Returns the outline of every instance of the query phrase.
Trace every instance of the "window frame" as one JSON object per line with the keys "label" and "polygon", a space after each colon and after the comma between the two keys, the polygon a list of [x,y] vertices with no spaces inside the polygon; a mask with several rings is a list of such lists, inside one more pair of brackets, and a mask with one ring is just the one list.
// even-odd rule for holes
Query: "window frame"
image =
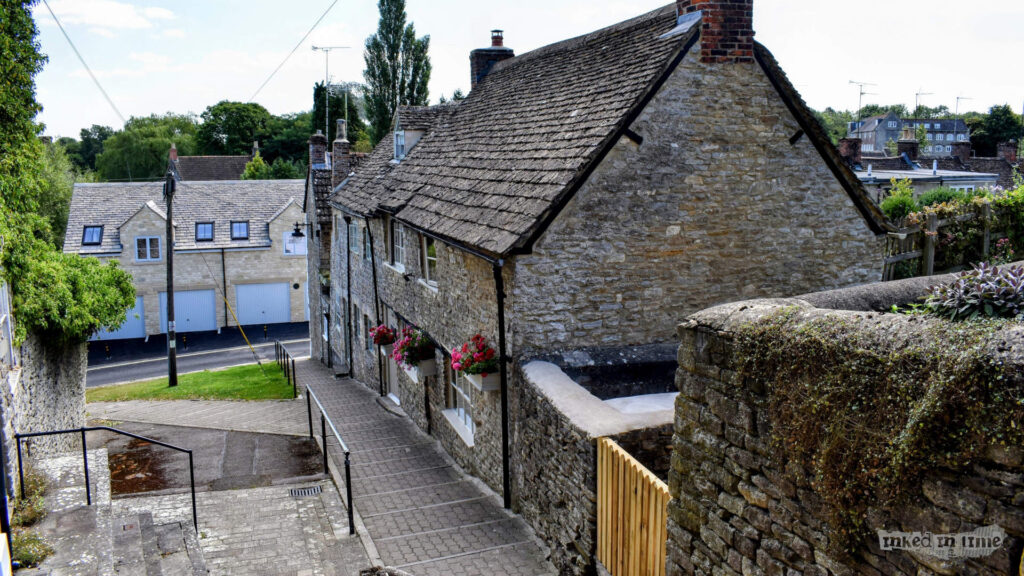
{"label": "window frame", "polygon": [[[249,220],[241,221],[236,221],[232,220],[230,226],[230,236],[231,240],[248,240],[250,236]],[[245,225],[245,236],[237,235],[235,229],[236,225]]]}
{"label": "window frame", "polygon": [[445,352],[445,369],[444,373],[445,381],[445,393],[446,409],[451,415],[454,422],[459,425],[463,426],[471,438],[475,437],[476,426],[473,416],[473,387],[460,372],[452,370],[450,356]]}
{"label": "window frame", "polygon": [[404,271],[405,267],[404,263],[405,259],[405,234],[404,225],[397,220],[391,218],[390,223],[389,262],[391,266],[399,270]]}
{"label": "window frame", "polygon": [[[305,238],[297,238],[292,236],[293,232],[286,230],[282,233],[282,254],[285,256],[306,256],[308,253],[308,246]],[[289,246],[294,246],[296,249],[290,252],[289,251]]]}
{"label": "window frame", "polygon": [[405,134],[405,130],[396,130],[394,133],[394,160],[399,161],[406,157],[407,153]]}
{"label": "window frame", "polygon": [[[149,263],[162,261],[163,257],[162,248],[162,238],[159,236],[137,236],[135,239],[135,261]],[[147,257],[143,258],[139,258],[139,245],[140,241],[146,241],[146,253]],[[152,240],[156,240],[156,251],[157,255],[155,258],[150,256],[152,253]]]}
{"label": "window frame", "polygon": [[[83,226],[82,245],[94,246],[102,244],[104,229],[104,225],[87,225]],[[87,241],[88,234],[90,230],[95,230],[98,229],[98,237],[96,241]]]}
{"label": "window frame", "polygon": [[363,315],[364,323],[364,328],[365,350],[368,352],[372,352],[374,348],[373,337],[371,333],[373,327],[370,316],[364,313]]}
{"label": "window frame", "polygon": [[[209,222],[195,222],[195,242],[211,242],[214,240],[215,232],[215,223],[211,221]],[[201,238],[199,234],[200,226],[209,226],[210,233],[208,238]]]}
{"label": "window frame", "polygon": [[360,253],[358,238],[359,238],[359,224],[354,219],[347,222],[347,235],[348,247],[351,252],[356,254]]}
{"label": "window frame", "polygon": [[897,126],[898,122],[894,120],[890,120],[889,122],[888,120],[887,127],[890,128],[897,128]]}
{"label": "window frame", "polygon": [[[428,286],[436,288],[438,286],[437,277],[437,266],[438,262],[437,251],[437,241],[433,238],[425,234],[420,234],[420,254],[421,276],[424,281]],[[431,244],[434,248],[434,257],[433,255],[434,272],[431,274],[430,265],[431,258],[429,255],[429,247]]]}
{"label": "window frame", "polygon": [[366,261],[372,261],[372,252],[370,243],[370,239],[369,222],[366,222],[363,231],[363,259]]}

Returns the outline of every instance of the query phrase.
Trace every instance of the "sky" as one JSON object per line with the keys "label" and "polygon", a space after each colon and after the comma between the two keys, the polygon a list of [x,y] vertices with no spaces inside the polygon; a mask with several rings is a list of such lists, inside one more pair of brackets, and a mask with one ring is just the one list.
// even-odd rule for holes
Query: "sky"
{"label": "sky", "polygon": [[[364,40],[376,30],[378,15],[375,0],[340,0],[259,94],[255,92],[334,0],[47,0],[70,36],[124,118],[167,112],[198,114],[219,100],[256,101],[275,115],[310,110],[313,84],[325,78],[325,55],[311,46],[349,46],[329,53],[331,82],[362,81]],[[863,103],[902,103],[912,108],[918,91],[922,105],[955,107],[960,95],[960,109],[986,111],[991,105],[1008,104],[1019,113],[1024,105],[1024,75],[1018,73],[1024,50],[1024,2],[1017,0],[802,0],[754,0],[754,36],[774,54],[806,101],[814,108],[857,109],[859,88],[849,82],[865,82]],[[621,21],[666,4],[666,0],[407,0],[407,14],[419,35],[429,34],[433,70],[429,88],[432,101],[469,87],[469,51],[489,45],[491,28],[504,29],[505,45],[521,53]],[[37,78],[37,98],[44,108],[39,117],[48,135],[78,137],[79,129],[97,124],[120,128],[124,124],[96,88],[40,0],[34,11],[40,30],[40,44],[49,61]]]}

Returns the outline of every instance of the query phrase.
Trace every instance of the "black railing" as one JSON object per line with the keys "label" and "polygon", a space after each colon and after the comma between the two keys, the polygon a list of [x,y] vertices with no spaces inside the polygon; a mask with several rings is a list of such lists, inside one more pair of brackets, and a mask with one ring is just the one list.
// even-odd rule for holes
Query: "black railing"
{"label": "black railing", "polygon": [[293,399],[297,397],[297,382],[295,366],[295,360],[287,349],[280,340],[275,340],[275,359],[277,363],[282,370],[286,378],[293,388]]}
{"label": "black railing", "polygon": [[179,447],[156,440],[121,430],[105,426],[93,426],[62,430],[28,433],[15,433],[17,451],[19,479],[20,483],[21,497],[25,498],[25,488],[22,453],[22,440],[28,438],[77,433],[81,435],[84,473],[87,505],[91,505],[91,491],[87,455],[86,432],[101,430],[112,432],[187,454],[189,459],[190,484],[191,492],[192,515],[194,528],[198,535],[197,513],[194,474],[194,463],[192,450]]}
{"label": "black railing", "polygon": [[306,391],[309,431],[310,438],[315,439],[313,424],[313,414],[312,407],[314,402],[320,411],[320,430],[323,455],[324,473],[329,476],[329,462],[327,438],[327,432],[328,426],[337,440],[344,455],[344,467],[349,526],[350,534],[355,534],[354,513],[354,506],[352,492],[350,450],[335,426],[328,416],[323,406],[311,389],[307,386]]}

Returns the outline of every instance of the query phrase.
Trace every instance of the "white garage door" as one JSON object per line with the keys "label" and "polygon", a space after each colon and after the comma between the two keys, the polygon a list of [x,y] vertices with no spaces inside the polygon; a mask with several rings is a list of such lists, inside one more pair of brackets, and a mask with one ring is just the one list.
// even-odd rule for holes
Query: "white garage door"
{"label": "white garage door", "polygon": [[290,322],[291,318],[290,309],[290,285],[286,283],[268,283],[264,284],[256,284],[236,285],[237,307],[236,314],[241,325],[265,324]]}
{"label": "white garage door", "polygon": [[[215,299],[214,290],[176,291],[174,296],[176,329],[177,333],[203,331],[217,330]],[[166,292],[160,292],[160,320],[161,332],[166,333],[167,321]]]}
{"label": "white garage door", "polygon": [[143,296],[137,296],[134,308],[128,311],[126,320],[119,328],[111,330],[102,329],[92,336],[91,340],[107,340],[122,339],[143,338],[146,336],[145,331],[145,323],[143,309]]}

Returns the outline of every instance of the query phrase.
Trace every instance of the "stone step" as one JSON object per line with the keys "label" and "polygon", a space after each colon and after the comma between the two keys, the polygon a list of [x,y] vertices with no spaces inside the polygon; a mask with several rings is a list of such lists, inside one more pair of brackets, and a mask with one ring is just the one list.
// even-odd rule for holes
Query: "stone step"
{"label": "stone step", "polygon": [[114,522],[112,529],[114,564],[114,574],[129,576],[198,576],[207,574],[203,554],[192,526],[176,522],[154,525],[152,512],[141,512],[136,515],[125,516]]}

